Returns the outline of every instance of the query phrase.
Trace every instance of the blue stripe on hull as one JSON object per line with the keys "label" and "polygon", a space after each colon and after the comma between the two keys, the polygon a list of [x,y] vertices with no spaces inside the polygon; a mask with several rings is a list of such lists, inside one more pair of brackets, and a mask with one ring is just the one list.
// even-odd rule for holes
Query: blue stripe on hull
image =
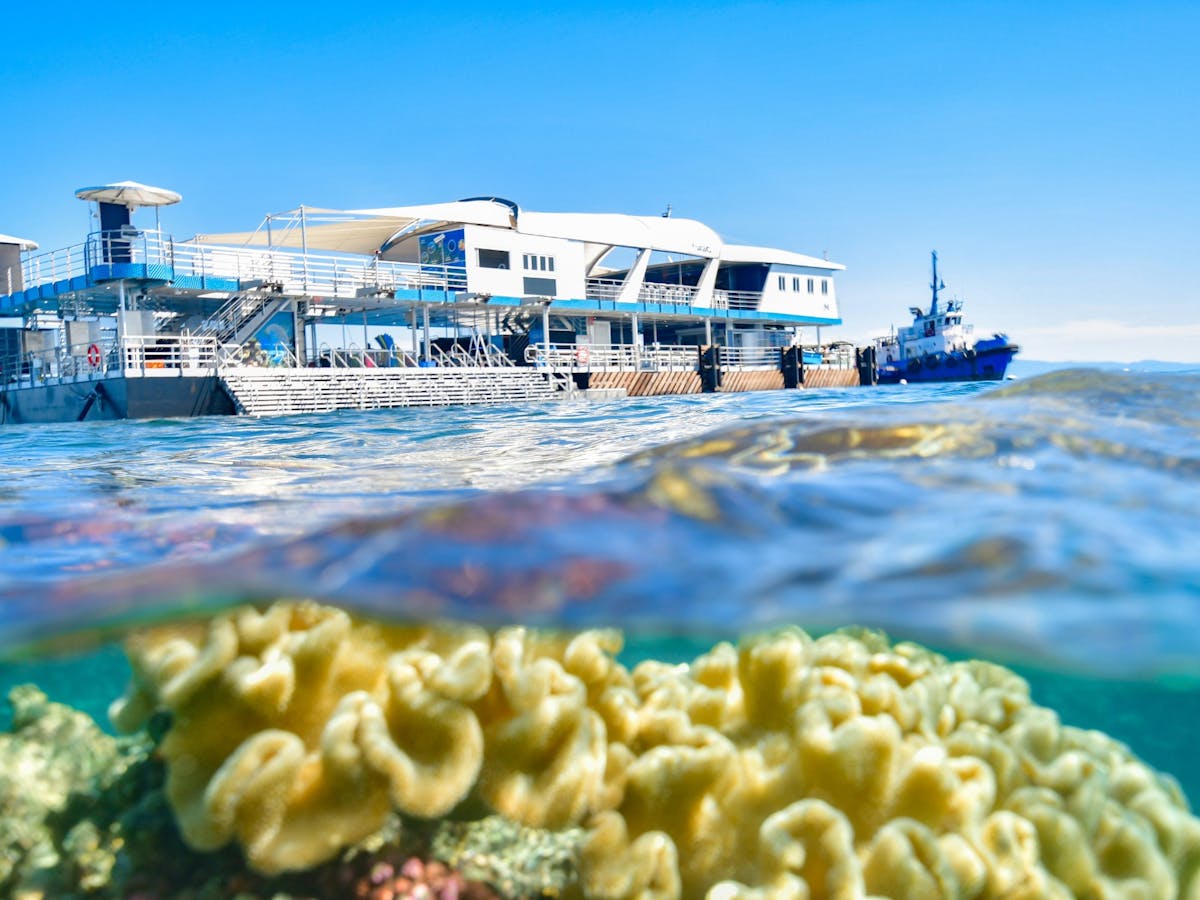
{"label": "blue stripe on hull", "polygon": [[915,360],[901,367],[895,364],[882,367],[878,370],[878,384],[895,384],[902,380],[913,383],[951,382],[993,380],[1003,379],[1008,366],[1016,352],[1016,347],[1008,345],[978,351],[974,359],[968,359],[958,354]]}

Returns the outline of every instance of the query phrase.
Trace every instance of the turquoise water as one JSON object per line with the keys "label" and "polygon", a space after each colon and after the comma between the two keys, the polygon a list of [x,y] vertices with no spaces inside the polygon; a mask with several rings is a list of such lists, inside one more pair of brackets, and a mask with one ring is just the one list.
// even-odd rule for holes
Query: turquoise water
{"label": "turquoise water", "polygon": [[491,624],[620,625],[630,638],[626,656],[687,659],[717,639],[788,622],[816,631],[852,624],[876,627],[958,657],[980,656],[1012,666],[1031,680],[1035,701],[1056,708],[1066,722],[1107,731],[1200,798],[1200,757],[1193,751],[1200,714],[1200,481],[1198,376],[1070,371],[1002,385],[944,385],[640,399],[606,403],[383,411],[262,420],[220,419],[12,427],[0,430],[7,474],[0,486],[0,671],[2,687],[28,680],[100,717],[126,678],[123,657],[109,643],[132,624],[255,599],[308,595],[390,620],[446,615]]}

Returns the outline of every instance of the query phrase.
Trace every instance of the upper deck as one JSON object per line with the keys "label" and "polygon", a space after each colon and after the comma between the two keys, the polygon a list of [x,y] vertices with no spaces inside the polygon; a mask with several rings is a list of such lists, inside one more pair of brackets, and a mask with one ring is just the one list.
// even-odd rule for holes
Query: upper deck
{"label": "upper deck", "polygon": [[840,264],[787,251],[727,244],[704,224],[687,219],[601,214],[522,212],[516,204],[493,197],[467,201],[377,210],[298,210],[267,217],[256,231],[176,239],[164,230],[133,227],[126,211],[118,227],[92,233],[78,244],[43,252],[22,251],[19,266],[0,267],[0,316],[108,316],[125,307],[129,296],[138,298],[140,308],[205,317],[231,295],[261,290],[302,302],[304,315],[316,319],[393,310],[399,320],[417,307],[433,308],[435,320],[486,307],[549,305],[566,315],[622,315],[656,319],[716,319],[782,327],[840,324],[833,278]]}

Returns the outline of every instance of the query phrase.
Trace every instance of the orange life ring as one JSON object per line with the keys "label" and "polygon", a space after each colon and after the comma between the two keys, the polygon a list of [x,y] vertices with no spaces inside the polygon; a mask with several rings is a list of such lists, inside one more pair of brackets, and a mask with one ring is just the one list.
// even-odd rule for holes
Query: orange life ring
{"label": "orange life ring", "polygon": [[101,351],[97,344],[93,343],[88,346],[86,353],[87,360],[90,366],[94,369],[99,367],[101,362]]}
{"label": "orange life ring", "polygon": [[577,365],[587,365],[590,358],[590,354],[588,348],[583,346],[577,348],[575,356]]}

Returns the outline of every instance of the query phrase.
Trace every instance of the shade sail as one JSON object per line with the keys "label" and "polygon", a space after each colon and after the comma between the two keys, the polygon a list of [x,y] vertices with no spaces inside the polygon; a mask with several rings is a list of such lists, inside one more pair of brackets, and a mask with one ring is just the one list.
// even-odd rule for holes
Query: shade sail
{"label": "shade sail", "polygon": [[306,246],[311,251],[324,251],[370,255],[394,234],[413,223],[414,219],[390,218],[381,217],[369,219],[343,221],[320,224],[307,224],[303,229],[296,223],[274,222],[269,230],[264,226],[253,232],[238,232],[196,235],[195,240],[201,243],[235,246],[268,246],[300,249]]}
{"label": "shade sail", "polygon": [[78,198],[88,201],[103,202],[126,206],[132,209],[139,207],[153,207],[169,205],[180,202],[182,196],[176,192],[131,181],[124,181],[115,183],[78,189],[75,194]]}
{"label": "shade sail", "polygon": [[383,247],[397,233],[423,222],[444,222],[448,224],[475,224],[509,228],[514,224],[510,209],[505,204],[489,201],[460,201],[448,203],[339,211],[304,208],[303,212],[307,219],[302,229],[300,210],[271,218],[269,230],[266,224],[254,231],[196,235],[196,241],[213,244],[289,247],[368,255]]}

